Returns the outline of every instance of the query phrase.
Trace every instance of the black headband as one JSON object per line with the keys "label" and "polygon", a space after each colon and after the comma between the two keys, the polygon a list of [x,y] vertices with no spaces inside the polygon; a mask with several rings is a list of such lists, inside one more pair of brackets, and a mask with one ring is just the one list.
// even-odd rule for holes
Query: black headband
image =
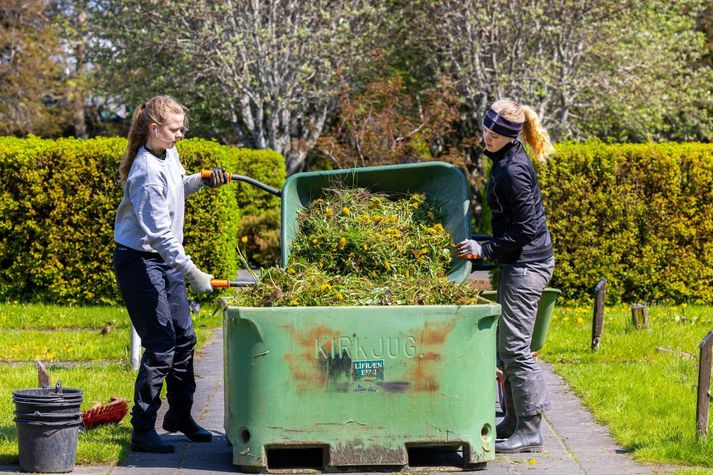
{"label": "black headband", "polygon": [[512,138],[517,138],[522,130],[524,123],[513,122],[506,119],[499,115],[491,108],[487,111],[483,122],[483,126],[500,135]]}

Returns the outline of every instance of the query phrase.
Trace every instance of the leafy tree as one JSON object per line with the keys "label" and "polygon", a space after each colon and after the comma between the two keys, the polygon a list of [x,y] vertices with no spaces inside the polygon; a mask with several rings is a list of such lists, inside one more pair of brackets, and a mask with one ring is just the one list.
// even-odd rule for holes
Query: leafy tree
{"label": "leafy tree", "polygon": [[711,68],[701,68],[697,61],[703,51],[703,35],[695,30],[695,19],[705,4],[703,0],[655,1],[572,0],[513,2],[502,0],[439,0],[430,5],[436,10],[432,16],[441,22],[434,48],[440,53],[442,70],[458,79],[466,102],[467,120],[476,127],[489,104],[499,97],[508,97],[536,108],[555,139],[582,138],[593,135],[620,140],[712,138],[713,134],[710,87]]}
{"label": "leafy tree", "polygon": [[48,2],[43,0],[5,0],[0,5],[0,98],[0,134],[13,134],[24,135],[30,133],[41,135],[56,135],[61,131],[62,111],[57,108],[58,98],[62,95],[61,68],[54,58],[61,53],[57,36],[47,17]]}
{"label": "leafy tree", "polygon": [[252,148],[269,148],[284,154],[289,174],[302,169],[308,152],[316,143],[335,104],[338,88],[337,69],[351,81],[370,67],[370,52],[377,42],[382,8],[378,0],[322,0],[305,2],[288,0],[214,2],[209,0],[98,0],[94,11],[99,33],[95,58],[113,92],[122,94],[127,101],[138,102],[150,94],[172,92],[193,108],[192,113],[214,134],[228,130],[233,141]]}

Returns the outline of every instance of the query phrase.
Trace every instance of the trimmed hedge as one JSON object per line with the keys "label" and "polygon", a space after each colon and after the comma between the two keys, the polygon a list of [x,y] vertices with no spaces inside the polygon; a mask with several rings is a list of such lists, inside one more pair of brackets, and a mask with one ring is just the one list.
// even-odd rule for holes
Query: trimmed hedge
{"label": "trimmed hedge", "polygon": [[[120,302],[112,270],[113,230],[115,212],[122,195],[117,179],[118,162],[126,147],[126,139],[114,138],[44,140],[32,136],[26,139],[0,136],[0,300],[50,302],[69,304],[110,304]],[[251,205],[251,193],[230,185],[214,190],[205,190],[189,198],[186,204],[185,247],[199,267],[217,277],[233,277],[239,266],[237,252],[239,220],[262,210]],[[189,139],[179,143],[178,148],[184,168],[190,173],[220,165],[236,173],[246,174],[279,188],[285,179],[284,162],[277,152],[238,149],[199,139]],[[267,200],[262,204],[268,208],[275,206],[275,200]]]}
{"label": "trimmed hedge", "polygon": [[562,289],[566,300],[591,301],[593,289],[601,278],[607,278],[607,301],[611,303],[621,302],[680,302],[713,303],[713,145],[692,143],[670,144],[607,145],[599,142],[590,142],[582,144],[560,144],[546,166],[538,166],[538,172],[555,249],[556,267],[551,286]]}

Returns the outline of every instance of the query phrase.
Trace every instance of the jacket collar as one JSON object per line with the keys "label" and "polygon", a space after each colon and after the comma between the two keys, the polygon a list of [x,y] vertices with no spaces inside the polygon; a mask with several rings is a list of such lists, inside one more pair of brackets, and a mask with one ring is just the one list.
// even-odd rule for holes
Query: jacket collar
{"label": "jacket collar", "polygon": [[511,156],[516,153],[522,147],[521,143],[517,140],[505,144],[501,149],[496,152],[490,152],[486,149],[483,153],[488,157],[494,162],[496,162],[506,157]]}

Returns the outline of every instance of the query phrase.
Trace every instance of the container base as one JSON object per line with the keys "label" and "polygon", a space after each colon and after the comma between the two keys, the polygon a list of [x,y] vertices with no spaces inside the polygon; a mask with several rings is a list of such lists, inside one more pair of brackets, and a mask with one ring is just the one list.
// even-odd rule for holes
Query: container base
{"label": "container base", "polygon": [[309,445],[303,446],[273,447],[265,448],[265,465],[240,465],[240,470],[249,473],[265,473],[288,474],[296,473],[373,472],[452,472],[486,470],[487,462],[470,463],[467,444],[454,445],[450,442],[436,445],[415,444],[404,448],[402,460],[398,463],[370,463],[366,461],[362,463],[345,465],[337,464],[330,458],[330,449],[329,445],[321,446]]}

